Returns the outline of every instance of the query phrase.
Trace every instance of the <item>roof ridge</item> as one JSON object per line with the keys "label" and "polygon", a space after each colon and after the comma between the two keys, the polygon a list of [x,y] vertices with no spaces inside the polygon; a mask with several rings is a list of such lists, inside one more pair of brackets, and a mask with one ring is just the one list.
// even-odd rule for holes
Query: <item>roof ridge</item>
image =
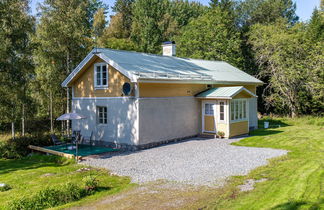
{"label": "roof ridge", "polygon": [[140,52],[135,51],[123,50],[116,49],[106,48],[96,48],[98,49],[109,50],[113,51],[126,52],[131,53],[142,54],[155,56],[162,57],[178,58],[180,57],[173,56],[169,56],[157,54],[150,53]]}
{"label": "roof ridge", "polygon": [[116,49],[108,48],[92,48],[94,49],[98,49],[107,50],[123,52],[133,53],[140,54],[150,55],[160,57],[172,58],[179,59],[193,60],[202,61],[216,62],[220,62],[227,63],[226,61],[218,60],[211,60],[201,59],[185,57],[172,56],[168,56],[159,54],[155,54],[151,53],[141,52],[125,50]]}

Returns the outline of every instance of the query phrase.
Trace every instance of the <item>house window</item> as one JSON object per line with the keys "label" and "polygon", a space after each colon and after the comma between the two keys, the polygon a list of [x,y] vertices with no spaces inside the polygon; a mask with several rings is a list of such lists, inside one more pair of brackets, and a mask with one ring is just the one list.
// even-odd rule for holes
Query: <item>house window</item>
{"label": "house window", "polygon": [[234,111],[236,109],[234,108],[234,104],[235,103],[231,102],[231,119],[233,122],[235,113]]}
{"label": "house window", "polygon": [[243,103],[243,117],[245,120],[246,116],[246,100],[244,100]]}
{"label": "house window", "polygon": [[97,106],[97,120],[98,124],[107,124],[107,107],[101,106]]}
{"label": "house window", "polygon": [[219,105],[219,119],[220,121],[224,121],[225,119],[225,103],[224,102],[220,102]]}
{"label": "house window", "polygon": [[94,75],[95,87],[98,88],[107,88],[108,86],[108,77],[107,64],[105,63],[99,63],[94,65]]}
{"label": "house window", "polygon": [[235,99],[231,101],[231,121],[242,121],[247,120],[247,103],[246,99]]}
{"label": "house window", "polygon": [[213,104],[207,104],[206,102],[205,107],[205,115],[214,115],[214,111]]}
{"label": "house window", "polygon": [[235,119],[236,121],[239,117],[239,107],[238,109],[239,105],[238,107],[238,101],[236,101],[238,100],[234,101],[235,105]]}

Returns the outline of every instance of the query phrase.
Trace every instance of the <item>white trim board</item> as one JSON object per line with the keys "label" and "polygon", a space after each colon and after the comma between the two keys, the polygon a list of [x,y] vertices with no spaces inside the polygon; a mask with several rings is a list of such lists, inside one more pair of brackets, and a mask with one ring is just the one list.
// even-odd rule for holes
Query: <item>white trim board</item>
{"label": "white trim board", "polygon": [[75,97],[71,100],[107,100],[111,99],[109,100],[118,99],[135,99],[135,97],[133,96],[126,96],[122,97]]}
{"label": "white trim board", "polygon": [[153,78],[149,79],[138,78],[137,81],[140,83],[167,83],[174,84],[172,83],[179,84],[210,84],[229,85],[258,85],[256,86],[261,85],[263,84],[257,83],[246,82],[234,81],[226,81],[208,80],[201,80],[185,79],[181,80],[177,79],[173,79],[169,78],[163,79],[160,78],[154,79]]}
{"label": "white trim board", "polygon": [[79,64],[68,76],[61,84],[62,87],[67,87],[68,85],[72,80],[85,66],[94,56],[96,56],[100,58],[113,67],[133,82],[135,82],[137,81],[137,77],[121,67],[115,62],[114,61],[110,59],[99,51],[98,50],[100,49],[93,49]]}

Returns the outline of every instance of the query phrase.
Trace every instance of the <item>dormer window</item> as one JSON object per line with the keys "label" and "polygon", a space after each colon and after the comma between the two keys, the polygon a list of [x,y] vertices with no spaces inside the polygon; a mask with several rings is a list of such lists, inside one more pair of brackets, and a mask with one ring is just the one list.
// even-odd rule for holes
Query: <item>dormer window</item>
{"label": "dormer window", "polygon": [[94,65],[94,81],[95,87],[96,89],[107,88],[108,86],[108,71],[107,64],[105,63],[98,63]]}

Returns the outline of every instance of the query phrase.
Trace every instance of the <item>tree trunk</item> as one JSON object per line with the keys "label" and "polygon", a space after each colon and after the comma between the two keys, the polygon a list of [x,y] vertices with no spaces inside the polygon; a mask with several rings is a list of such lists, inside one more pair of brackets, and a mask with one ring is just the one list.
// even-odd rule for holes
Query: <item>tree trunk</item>
{"label": "tree trunk", "polygon": [[25,106],[26,105],[22,104],[22,136],[25,136]]}
{"label": "tree trunk", "polygon": [[54,133],[53,124],[53,101],[52,90],[50,90],[50,123],[51,129],[50,127],[51,130],[52,135]]}
{"label": "tree trunk", "polygon": [[15,137],[15,131],[14,118],[15,120],[14,111],[14,106],[12,109],[12,121],[11,123],[12,135],[13,140]]}
{"label": "tree trunk", "polygon": [[15,127],[14,122],[11,122],[12,132],[12,137],[14,140],[15,136]]}

